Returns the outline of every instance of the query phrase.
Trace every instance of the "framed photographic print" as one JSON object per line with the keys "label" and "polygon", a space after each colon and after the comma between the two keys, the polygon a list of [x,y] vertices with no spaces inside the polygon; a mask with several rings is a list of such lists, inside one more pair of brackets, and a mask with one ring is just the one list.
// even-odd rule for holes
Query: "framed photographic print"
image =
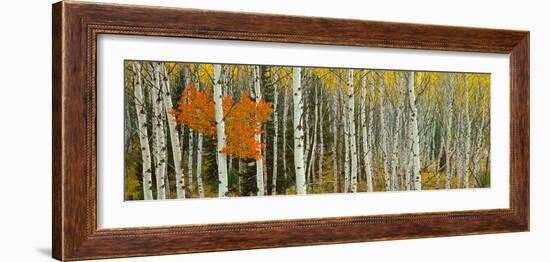
{"label": "framed photographic print", "polygon": [[243,13],[62,1],[53,6],[53,257],[61,261],[338,243],[524,231],[529,231],[529,32],[521,31]]}

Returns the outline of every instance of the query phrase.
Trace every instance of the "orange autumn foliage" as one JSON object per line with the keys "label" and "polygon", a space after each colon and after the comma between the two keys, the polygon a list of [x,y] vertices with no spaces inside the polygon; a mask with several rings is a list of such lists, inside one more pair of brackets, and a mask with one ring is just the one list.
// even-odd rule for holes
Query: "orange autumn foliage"
{"label": "orange autumn foliage", "polygon": [[215,111],[214,110],[214,100],[208,95],[210,88],[202,92],[197,89],[194,84],[190,84],[186,91],[181,95],[177,105],[176,110],[172,110],[172,113],[175,117],[177,123],[184,124],[190,128],[206,136],[213,137],[216,135],[216,128],[214,118]]}
{"label": "orange autumn foliage", "polygon": [[232,106],[227,112],[224,112],[225,118],[227,142],[226,147],[222,150],[227,153],[246,159],[253,159],[257,160],[262,158],[261,149],[266,146],[260,142],[255,140],[255,135],[260,135],[262,132],[262,125],[267,122],[268,119],[272,112],[271,104],[265,103],[262,99],[257,103],[251,100],[248,94],[244,92],[241,97],[240,101]]}
{"label": "orange autumn foliage", "polygon": [[[261,100],[257,103],[251,99],[245,91],[242,95],[240,102],[234,103],[231,96],[224,96],[222,103],[224,115],[226,138],[226,145],[222,150],[224,153],[245,159],[253,159],[257,160],[262,158],[261,149],[266,146],[260,142],[255,140],[255,135],[260,135],[262,132],[262,125],[266,123],[272,112],[271,104]],[[177,123],[185,125],[194,130],[212,138],[216,138],[216,130],[214,104],[214,99],[210,96],[211,88],[201,91],[197,90],[194,84],[191,84],[181,96],[176,109],[172,112],[174,115]]]}

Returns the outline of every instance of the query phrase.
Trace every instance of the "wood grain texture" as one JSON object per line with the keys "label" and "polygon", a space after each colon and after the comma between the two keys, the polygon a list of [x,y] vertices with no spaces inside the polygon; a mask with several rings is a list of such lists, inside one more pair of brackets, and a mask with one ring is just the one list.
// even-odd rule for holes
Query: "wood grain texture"
{"label": "wood grain texture", "polygon": [[[53,47],[52,116],[53,135],[52,139],[53,205],[53,257],[63,261],[89,259],[290,246],[369,241],[524,231],[529,230],[529,32],[518,31],[350,20],[224,12],[184,9],[73,2],[61,2],[53,5]],[[489,210],[328,218],[240,223],[171,226],[148,228],[96,229],[96,43],[98,34],[117,34],[257,41],[432,50],[502,53],[510,54],[510,123],[511,127],[510,190],[510,208]]]}

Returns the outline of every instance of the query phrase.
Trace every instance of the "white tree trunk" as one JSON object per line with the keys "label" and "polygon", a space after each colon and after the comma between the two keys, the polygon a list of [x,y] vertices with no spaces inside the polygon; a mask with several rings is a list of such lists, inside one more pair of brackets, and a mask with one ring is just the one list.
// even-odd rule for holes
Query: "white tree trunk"
{"label": "white tree trunk", "polygon": [[175,173],[176,173],[176,190],[177,198],[180,199],[185,198],[185,187],[184,176],[182,168],[181,143],[180,143],[178,130],[176,128],[176,121],[175,117],[170,113],[173,108],[170,84],[169,78],[165,67],[163,65],[162,69],[163,75],[163,81],[162,98],[164,103],[165,113],[168,120],[168,127],[170,134],[170,140],[172,151],[173,160]]}
{"label": "white tree trunk", "polygon": [[337,90],[338,90],[341,103],[343,123],[344,125],[343,131],[344,133],[344,192],[347,193],[349,192],[350,184],[350,141],[349,137],[350,131],[349,132],[348,110],[347,99],[344,98],[344,94],[338,77],[337,82]]}
{"label": "white tree trunk", "polygon": [[349,129],[350,149],[351,165],[350,176],[351,174],[350,189],[353,193],[357,192],[357,184],[358,180],[357,176],[358,170],[357,171],[358,162],[357,147],[355,129],[356,131],[355,116],[355,101],[353,81],[354,81],[354,70],[349,68],[348,75],[348,109]]}
{"label": "white tree trunk", "polygon": [[365,174],[367,182],[367,192],[373,192],[372,177],[370,171],[369,155],[368,154],[369,148],[368,144],[367,123],[367,118],[366,120],[367,112],[366,102],[367,98],[367,77],[366,72],[362,77],[362,83],[360,97],[360,116],[361,122],[362,142],[363,154],[362,154]]}
{"label": "white tree trunk", "polygon": [[398,186],[397,179],[398,149],[397,145],[398,145],[399,134],[401,127],[401,116],[403,109],[403,103],[402,98],[404,95],[401,90],[403,89],[403,73],[399,72],[399,81],[397,85],[397,96],[396,107],[395,109],[396,113],[394,122],[393,139],[392,145],[391,168],[392,180],[391,185],[393,191],[398,191]]}
{"label": "white tree trunk", "polygon": [[462,106],[460,103],[459,112],[457,118],[457,133],[456,138],[454,142],[454,151],[456,152],[455,156],[455,160],[454,162],[456,166],[455,170],[456,176],[456,187],[461,189],[463,180],[462,179],[464,170],[463,169],[464,165],[463,164],[463,151],[460,149],[463,148],[463,138],[464,140],[463,133],[463,119]]}
{"label": "white tree trunk", "polygon": [[[257,195],[262,197],[265,193],[264,178],[264,170],[263,157],[256,161],[256,173]],[[256,103],[259,103],[262,98],[260,80],[261,75],[260,74],[260,67],[255,65],[253,70],[254,74],[254,94]],[[256,134],[255,139],[258,143],[262,142],[261,134]],[[258,148],[259,152],[261,155],[261,148]]]}
{"label": "white tree trunk", "polygon": [[[482,119],[479,127],[478,128],[477,136],[476,141],[476,149],[474,157],[473,168],[473,174],[474,178],[477,178],[480,172],[481,168],[482,158],[484,155],[483,146],[482,148],[483,135],[482,130],[483,132],[483,126],[484,119]],[[477,182],[475,179],[473,182],[473,186],[474,188]],[[483,118],[485,117],[484,115]]]}
{"label": "white tree trunk", "polygon": [[278,145],[278,114],[277,110],[278,102],[278,91],[277,89],[278,75],[279,74],[275,73],[274,78],[273,91],[274,93],[273,112],[274,138],[273,139],[273,163],[272,182],[272,186],[271,191],[272,195],[277,195],[277,176],[278,172],[277,167],[278,151],[277,153]]}
{"label": "white tree trunk", "polygon": [[323,190],[323,168],[324,146],[324,136],[323,131],[324,133],[323,124],[323,91],[324,87],[322,85],[320,89],[319,106],[319,146],[318,144],[319,150],[318,171],[318,176],[319,186],[321,190],[322,192]]}
{"label": "white tree trunk", "polygon": [[331,115],[332,125],[333,140],[332,147],[332,158],[333,166],[332,170],[333,178],[333,192],[336,193],[338,192],[338,155],[337,151],[338,145],[338,133],[337,110],[337,104],[338,106],[336,93],[335,93],[332,99]]}
{"label": "white tree trunk", "polygon": [[387,135],[389,129],[386,125],[386,119],[385,112],[386,114],[385,95],[386,97],[384,82],[384,72],[381,72],[379,78],[379,88],[380,110],[380,124],[381,146],[381,150],[384,167],[384,172],[385,190],[389,191],[393,190],[390,184],[390,167],[388,157],[388,147],[389,149]]}
{"label": "white tree trunk", "polygon": [[191,197],[192,195],[194,190],[193,177],[193,162],[194,142],[193,144],[194,131],[190,129],[189,128],[188,141],[188,168],[187,166],[188,174],[188,184],[190,195]]}
{"label": "white tree trunk", "polygon": [[314,100],[314,119],[313,124],[314,122],[313,134],[311,137],[312,142],[311,143],[309,151],[311,151],[311,155],[309,159],[306,164],[308,165],[308,167],[306,173],[306,177],[310,177],[311,182],[310,180],[311,185],[315,185],[314,176],[314,165],[316,156],[317,138],[318,128],[317,130],[318,120],[318,101],[317,88],[318,87],[314,86],[314,93],[315,91]]}
{"label": "white tree trunk", "polygon": [[[479,122],[477,126],[476,139],[473,164],[473,175],[474,179],[473,183],[473,187],[475,187],[477,183],[477,178],[480,172],[481,168],[482,158],[484,154],[483,141],[483,131],[485,127],[486,120],[486,116],[482,109],[480,107],[478,110],[480,117]],[[482,102],[479,95],[481,88],[478,81],[478,89],[476,93],[476,97],[477,97],[476,101],[478,106],[481,107]]]}
{"label": "white tree trunk", "polygon": [[446,131],[445,129],[446,136],[445,141],[445,189],[450,189],[451,187],[452,176],[450,159],[451,153],[451,140],[452,136],[451,132],[452,124],[452,114],[451,110],[452,106],[452,89],[450,79],[445,80],[446,87],[445,85],[445,91],[444,118]]}
{"label": "white tree trunk", "polygon": [[147,115],[145,107],[145,101],[142,83],[141,66],[138,62],[134,62],[132,65],[134,77],[134,101],[137,115],[138,129],[142,159],[142,177],[144,200],[153,200],[152,191],[152,178],[151,156],[149,144],[149,138],[147,128]]}
{"label": "white tree trunk", "polygon": [[374,120],[375,98],[375,80],[374,73],[373,69],[370,73],[370,81],[369,85],[370,95],[369,115],[368,134],[368,149],[366,153],[367,161],[367,181],[371,183],[369,183],[370,187],[368,188],[368,192],[374,191],[374,187],[373,174],[374,173],[373,166],[374,160],[373,162],[374,139]]}
{"label": "white tree trunk", "polygon": [[201,171],[202,173],[202,155],[203,141],[203,137],[201,133],[198,133],[197,142],[197,164],[196,168],[197,188],[198,193],[200,198],[204,198],[204,191]]}
{"label": "white tree trunk", "polygon": [[217,154],[218,176],[218,197],[227,197],[228,189],[227,164],[227,158],[226,154],[221,151],[226,145],[225,125],[223,111],[222,101],[223,97],[222,93],[221,64],[214,64],[214,86],[213,90],[215,113],[216,128],[217,138],[216,148]]}
{"label": "white tree trunk", "polygon": [[464,162],[465,166],[463,172],[463,184],[464,188],[469,188],[469,179],[470,163],[471,151],[470,153],[471,147],[471,123],[469,109],[469,93],[468,80],[466,74],[463,74],[464,83],[465,91],[465,122],[466,120],[465,127],[465,139],[464,144],[465,142],[464,149]]}
{"label": "white tree trunk", "polygon": [[296,190],[297,194],[302,195],[306,194],[305,168],[304,163],[304,141],[302,120],[303,106],[302,95],[301,78],[301,74],[302,68],[298,67],[293,67],[293,100],[294,114],[293,118],[294,138],[294,161],[296,180]]}
{"label": "white tree trunk", "polygon": [[409,71],[408,88],[409,110],[409,119],[410,131],[409,135],[412,140],[412,170],[414,186],[414,190],[421,190],[422,188],[421,175],[420,171],[419,140],[417,116],[416,97],[415,98],[414,76],[415,76],[413,71]]}
{"label": "white tree trunk", "polygon": [[[196,153],[197,157],[196,162],[196,166],[195,173],[196,171],[197,191],[198,193],[200,198],[204,198],[204,189],[202,179],[202,163],[203,141],[203,136],[201,133],[197,132],[197,142]],[[194,71],[195,76],[194,78],[196,88],[201,91],[200,84],[200,79],[199,75],[200,71],[200,64],[195,64],[195,73]]]}
{"label": "white tree trunk", "polygon": [[153,119],[154,146],[155,166],[155,172],[157,191],[157,199],[162,200],[166,198],[165,183],[166,162],[165,158],[166,144],[165,146],[164,119],[164,108],[160,94],[161,88],[161,82],[160,63],[154,61],[153,66],[153,83],[154,85],[151,91],[152,95]]}
{"label": "white tree trunk", "polygon": [[283,115],[282,124],[283,128],[282,139],[283,137],[282,146],[282,150],[283,176],[285,181],[284,192],[286,196],[287,190],[286,184],[287,182],[287,172],[286,155],[287,139],[286,141],[287,131],[287,123],[288,107],[287,98],[288,96],[287,91],[287,87],[285,86],[283,90]]}

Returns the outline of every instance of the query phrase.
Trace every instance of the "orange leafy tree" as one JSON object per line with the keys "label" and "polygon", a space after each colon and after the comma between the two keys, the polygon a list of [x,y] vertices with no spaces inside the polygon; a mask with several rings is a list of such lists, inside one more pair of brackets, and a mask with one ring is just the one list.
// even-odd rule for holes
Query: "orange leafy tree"
{"label": "orange leafy tree", "polygon": [[[244,92],[241,97],[240,101],[234,103],[231,96],[225,96],[222,101],[224,115],[226,138],[226,145],[222,150],[224,153],[232,155],[234,158],[239,157],[245,159],[253,159],[257,160],[262,158],[261,149],[266,146],[260,142],[255,140],[255,135],[262,133],[262,125],[266,123],[272,112],[271,104],[262,100],[257,103],[249,98],[248,93]],[[177,123],[185,125],[194,130],[212,138],[216,138],[216,130],[214,104],[214,99],[210,96],[211,88],[208,88],[203,91],[198,90],[194,84],[190,84],[186,90],[180,97],[177,107],[172,112],[175,117]]]}

